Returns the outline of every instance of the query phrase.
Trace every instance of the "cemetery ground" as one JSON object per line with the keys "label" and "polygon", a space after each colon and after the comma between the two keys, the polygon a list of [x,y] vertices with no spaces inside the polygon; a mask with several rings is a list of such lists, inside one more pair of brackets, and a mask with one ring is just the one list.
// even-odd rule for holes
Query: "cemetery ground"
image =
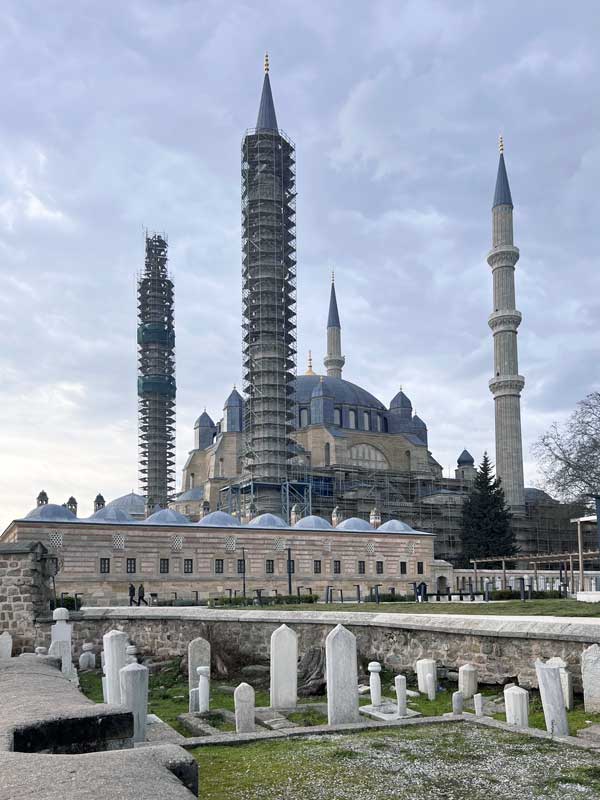
{"label": "cemetery ground", "polygon": [[[600,798],[600,771],[595,753],[523,735],[461,723],[372,730],[349,734],[333,734],[232,745],[207,745],[191,751],[200,764],[200,800],[224,800],[233,796],[238,800],[351,800],[390,800],[409,800],[422,793],[445,800],[454,800],[468,795],[471,800],[484,800],[492,791],[496,800],[515,798]],[[186,737],[192,736],[176,718],[188,710],[188,678],[181,673],[181,660],[177,658],[149,676],[149,710]],[[210,712],[206,721],[225,732],[234,730],[234,726],[219,719],[216,709],[234,710],[233,690],[239,678],[226,681],[211,680]],[[409,706],[425,716],[438,716],[450,711],[456,682],[443,683],[433,702],[423,696],[409,699]],[[600,714],[585,713],[579,697],[574,710],[568,713],[571,736],[588,725],[600,723]],[[90,699],[102,703],[101,671],[80,672],[81,688]],[[301,726],[324,725],[327,717],[317,708],[296,712],[289,718]],[[542,708],[538,693],[531,691],[530,726],[545,730]],[[384,695],[393,697],[393,673],[381,672]],[[269,706],[268,689],[256,689],[256,706]],[[488,699],[502,696],[501,687],[479,687]],[[325,695],[299,700],[303,702],[325,703]],[[494,718],[504,721],[504,713],[493,713]],[[366,694],[360,704],[370,702]]]}

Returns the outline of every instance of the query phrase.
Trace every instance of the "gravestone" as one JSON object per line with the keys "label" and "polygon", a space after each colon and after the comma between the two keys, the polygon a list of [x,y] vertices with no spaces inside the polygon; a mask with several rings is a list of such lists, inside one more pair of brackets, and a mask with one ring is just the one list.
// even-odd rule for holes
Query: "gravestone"
{"label": "gravestone", "polygon": [[349,630],[338,624],[328,635],[325,642],[326,658],[328,722],[331,725],[356,722],[359,718],[357,655],[356,638]]}
{"label": "gravestone", "polygon": [[91,670],[95,669],[96,663],[96,657],[93,651],[95,646],[91,643],[84,643],[82,647],[82,653],[79,658],[79,670]]}
{"label": "gravestone", "polygon": [[197,667],[198,686],[189,693],[189,709],[190,713],[205,713],[209,711],[210,699],[210,667]]}
{"label": "gravestone", "polygon": [[236,731],[238,733],[250,733],[255,731],[255,693],[253,687],[246,683],[242,683],[235,689],[234,696]]}
{"label": "gravestone", "polygon": [[189,642],[188,649],[188,679],[190,692],[197,687],[197,668],[200,666],[211,666],[211,645],[206,639],[199,637]]}
{"label": "gravestone", "polygon": [[403,717],[407,716],[407,704],[406,681],[406,677],[403,675],[399,675],[395,677],[394,682],[397,700],[397,712],[399,717]]}
{"label": "gravestone", "polygon": [[483,708],[483,695],[480,693],[478,693],[473,696],[475,714],[478,718],[484,715]]}
{"label": "gravestone", "polygon": [[105,657],[104,669],[106,677],[106,695],[105,702],[115,705],[121,705],[120,674],[120,670],[127,665],[126,649],[128,644],[128,638],[126,633],[116,630],[112,630],[103,636],[103,645]]}
{"label": "gravestone", "polygon": [[134,644],[129,644],[126,648],[126,654],[127,664],[138,663],[138,647]]}
{"label": "gravestone", "polygon": [[428,694],[427,681],[427,674],[433,674],[434,683],[437,687],[437,672],[436,661],[433,659],[421,659],[416,661],[416,668],[418,691],[422,694]]}
{"label": "gravestone", "polygon": [[69,617],[69,611],[66,609],[61,607],[55,609],[53,612],[53,617],[54,623],[51,627],[51,643],[55,641],[68,641],[70,651],[72,646],[72,624],[68,623]]}
{"label": "gravestone", "polygon": [[567,664],[561,657],[555,657],[548,659],[546,663],[549,665],[558,667],[560,676],[561,684],[565,706],[566,710],[573,710],[574,704],[573,679],[567,668]]}
{"label": "gravestone", "polygon": [[298,646],[297,645],[297,633],[285,625],[281,625],[272,633],[270,643],[270,704],[272,708],[294,708],[297,703]]}
{"label": "gravestone", "polygon": [[569,730],[560,675],[559,667],[546,664],[536,659],[535,666],[539,690],[542,702],[547,731],[553,735],[562,736],[569,736]]}
{"label": "gravestone", "polygon": [[0,636],[0,658],[11,658],[12,656],[13,641],[12,637],[8,631],[4,631]]}
{"label": "gravestone", "polygon": [[464,699],[462,692],[457,691],[452,694],[452,713],[456,715],[460,715],[463,713]]}
{"label": "gravestone", "polygon": [[381,680],[380,676],[381,670],[381,666],[379,662],[370,662],[368,665],[368,670],[370,675],[369,682],[371,705],[376,707],[382,704]]}
{"label": "gravestone", "polygon": [[585,711],[591,713],[596,713],[600,712],[600,645],[594,644],[582,651],[581,660],[581,668]]}
{"label": "gravestone", "polygon": [[131,663],[121,669],[119,673],[121,704],[132,712],[134,723],[134,742],[144,742],[146,737],[147,708],[148,704],[148,668],[137,663]]}
{"label": "gravestone", "polygon": [[478,676],[477,669],[474,665],[467,663],[459,668],[458,675],[458,691],[462,693],[464,700],[469,699],[474,696],[477,691],[478,685]]}
{"label": "gravestone", "polygon": [[72,657],[69,642],[65,640],[54,640],[51,644],[48,652],[49,656],[60,659],[61,663],[61,670],[63,674],[69,674],[72,670]]}
{"label": "gravestone", "polygon": [[435,677],[430,671],[426,676],[427,695],[429,700],[433,702],[436,698],[436,688]]}
{"label": "gravestone", "polygon": [[506,717],[506,721],[509,725],[513,725],[525,728],[529,726],[528,716],[529,706],[529,694],[524,688],[512,685],[504,689],[504,696]]}
{"label": "gravestone", "polygon": [[301,659],[298,668],[298,696],[309,696],[322,694],[326,687],[325,676],[325,651],[323,647],[311,647]]}

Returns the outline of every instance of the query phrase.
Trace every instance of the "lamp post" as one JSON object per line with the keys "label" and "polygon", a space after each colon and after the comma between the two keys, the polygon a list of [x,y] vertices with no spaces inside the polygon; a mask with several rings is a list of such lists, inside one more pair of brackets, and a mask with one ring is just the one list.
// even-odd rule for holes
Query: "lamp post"
{"label": "lamp post", "polygon": [[242,547],[242,592],[244,599],[246,596],[246,565],[245,552],[245,548]]}
{"label": "lamp post", "polygon": [[292,566],[291,549],[289,546],[287,550],[288,555],[287,562],[288,584],[288,595],[291,596],[292,594]]}

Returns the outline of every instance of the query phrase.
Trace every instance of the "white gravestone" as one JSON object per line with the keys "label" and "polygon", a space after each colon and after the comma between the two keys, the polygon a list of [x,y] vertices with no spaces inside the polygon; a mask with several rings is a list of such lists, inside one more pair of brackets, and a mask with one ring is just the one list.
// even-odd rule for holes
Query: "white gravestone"
{"label": "white gravestone", "polygon": [[561,684],[566,710],[572,710],[574,706],[573,681],[572,676],[568,671],[566,662],[559,657],[554,657],[547,660],[547,665],[558,667],[560,676]]}
{"label": "white gravestone", "polygon": [[594,644],[582,651],[581,660],[581,668],[585,711],[589,713],[596,713],[600,712],[600,645]]}
{"label": "white gravestone", "polygon": [[427,696],[430,701],[434,701],[436,698],[436,685],[434,675],[431,673],[427,673],[426,678]]}
{"label": "white gravestone", "polygon": [[197,668],[198,686],[189,693],[189,709],[190,713],[205,713],[209,711],[210,697],[210,668],[206,666]]}
{"label": "white gravestone", "polygon": [[138,663],[138,650],[136,644],[129,644],[126,649],[127,664]]}
{"label": "white gravestone", "polygon": [[474,696],[477,691],[478,685],[478,676],[477,669],[474,665],[467,663],[459,668],[458,675],[458,691],[462,693],[464,700],[469,699]]}
{"label": "white gravestone", "polygon": [[134,742],[145,742],[146,734],[147,708],[148,702],[148,668],[137,663],[131,663],[121,669],[119,674],[120,684],[121,704],[133,713],[134,725]]}
{"label": "white gravestone", "polygon": [[11,658],[12,654],[13,642],[12,637],[8,631],[4,631],[0,636],[0,658]]}
{"label": "white gravestone", "polygon": [[101,679],[102,686],[103,702],[104,704],[108,703],[107,694],[108,696],[107,689],[107,680],[106,676],[103,675]]}
{"label": "white gravestone", "polygon": [[452,713],[455,715],[461,715],[463,712],[464,698],[462,692],[457,691],[452,694]]}
{"label": "white gravestone", "polygon": [[126,633],[116,630],[112,630],[103,636],[103,642],[105,657],[106,693],[106,702],[110,704],[117,705],[121,705],[120,677],[119,674],[121,669],[127,665],[126,649],[128,644],[128,638]]}
{"label": "white gravestone", "polygon": [[281,625],[271,634],[270,669],[270,704],[272,708],[294,708],[297,703],[297,668],[298,658],[297,633],[285,625]]}
{"label": "white gravestone", "polygon": [[69,617],[69,611],[66,609],[61,607],[55,609],[53,612],[54,623],[51,627],[51,642],[58,641],[68,641],[70,650],[72,643],[72,624],[68,623]]}
{"label": "white gravestone", "polygon": [[529,708],[529,694],[524,688],[512,685],[504,689],[504,696],[506,716],[506,721],[509,725],[513,725],[525,728],[529,726],[528,714]]}
{"label": "white gravestone", "polygon": [[84,643],[82,647],[82,652],[79,658],[79,670],[91,670],[95,669],[96,663],[96,657],[93,651],[95,646],[91,643]]}
{"label": "white gravestone", "polygon": [[197,687],[197,668],[200,666],[211,666],[211,645],[206,639],[199,637],[190,641],[188,648],[188,672],[189,690],[190,692]]}
{"label": "white gravestone", "polygon": [[255,693],[253,687],[246,683],[242,683],[235,689],[234,696],[236,731],[238,733],[249,733],[255,731]]}
{"label": "white gravestone", "polygon": [[403,717],[407,716],[407,702],[406,681],[406,677],[403,675],[399,675],[395,677],[394,682],[397,700],[397,712],[399,717]]}
{"label": "white gravestone", "polygon": [[549,665],[537,659],[535,665],[538,682],[538,686],[542,702],[547,731],[553,735],[562,736],[569,736],[569,730],[560,676],[559,667]]}
{"label": "white gravestone", "polygon": [[422,694],[428,694],[427,683],[427,675],[432,673],[434,680],[434,685],[437,685],[437,672],[436,661],[432,659],[421,659],[416,661],[416,668],[418,691]]}
{"label": "white gravestone", "polygon": [[475,714],[478,718],[484,715],[483,708],[483,695],[480,693],[478,693],[473,696]]}
{"label": "white gravestone", "polygon": [[368,669],[370,676],[369,683],[370,691],[371,705],[376,707],[381,706],[382,702],[381,679],[380,675],[381,671],[381,666],[379,662],[370,662],[368,665]]}
{"label": "white gravestone", "polygon": [[357,722],[359,718],[357,657],[356,638],[349,630],[338,624],[328,635],[325,642],[328,719],[329,725]]}

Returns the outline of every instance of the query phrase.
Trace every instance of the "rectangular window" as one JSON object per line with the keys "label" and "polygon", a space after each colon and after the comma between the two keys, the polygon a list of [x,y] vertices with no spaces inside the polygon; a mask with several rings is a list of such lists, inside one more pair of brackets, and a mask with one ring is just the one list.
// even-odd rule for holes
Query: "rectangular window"
{"label": "rectangular window", "polygon": [[160,574],[165,574],[169,573],[169,559],[167,558],[161,558],[159,562],[159,570]]}
{"label": "rectangular window", "polygon": [[267,559],[266,562],[266,574],[270,574],[270,575],[274,574],[274,560],[272,559]]}
{"label": "rectangular window", "polygon": [[192,574],[193,572],[193,559],[187,558],[185,559],[184,560],[184,574]]}
{"label": "rectangular window", "polygon": [[341,561],[339,560],[334,560],[333,565],[333,570],[334,574],[341,574]]}
{"label": "rectangular window", "polygon": [[295,572],[295,560],[293,559],[288,559],[286,563],[287,563],[287,574],[294,574]]}
{"label": "rectangular window", "polygon": [[417,574],[421,575],[424,574],[424,563],[419,561],[418,563],[417,561]]}
{"label": "rectangular window", "polygon": [[100,558],[100,573],[102,574],[106,574],[110,573],[110,558]]}
{"label": "rectangular window", "polygon": [[314,560],[314,574],[321,574],[322,570],[322,565],[321,560]]}
{"label": "rectangular window", "polygon": [[224,560],[222,559],[215,559],[215,574],[223,574],[224,572]]}
{"label": "rectangular window", "polygon": [[136,573],[136,559],[134,558],[127,558],[126,563],[126,570],[127,574],[132,574]]}
{"label": "rectangular window", "polygon": [[358,574],[363,575],[366,573],[366,565],[365,561],[358,561]]}
{"label": "rectangular window", "polygon": [[370,416],[369,412],[363,412],[363,427],[365,431],[369,431],[370,429]]}
{"label": "rectangular window", "polygon": [[382,561],[377,561],[376,564],[376,573],[381,576],[384,572],[384,562]]}
{"label": "rectangular window", "polygon": [[245,559],[237,559],[237,573],[240,574],[245,574]]}
{"label": "rectangular window", "polygon": [[405,575],[407,574],[407,563],[403,561],[401,561],[400,564],[400,574]]}

